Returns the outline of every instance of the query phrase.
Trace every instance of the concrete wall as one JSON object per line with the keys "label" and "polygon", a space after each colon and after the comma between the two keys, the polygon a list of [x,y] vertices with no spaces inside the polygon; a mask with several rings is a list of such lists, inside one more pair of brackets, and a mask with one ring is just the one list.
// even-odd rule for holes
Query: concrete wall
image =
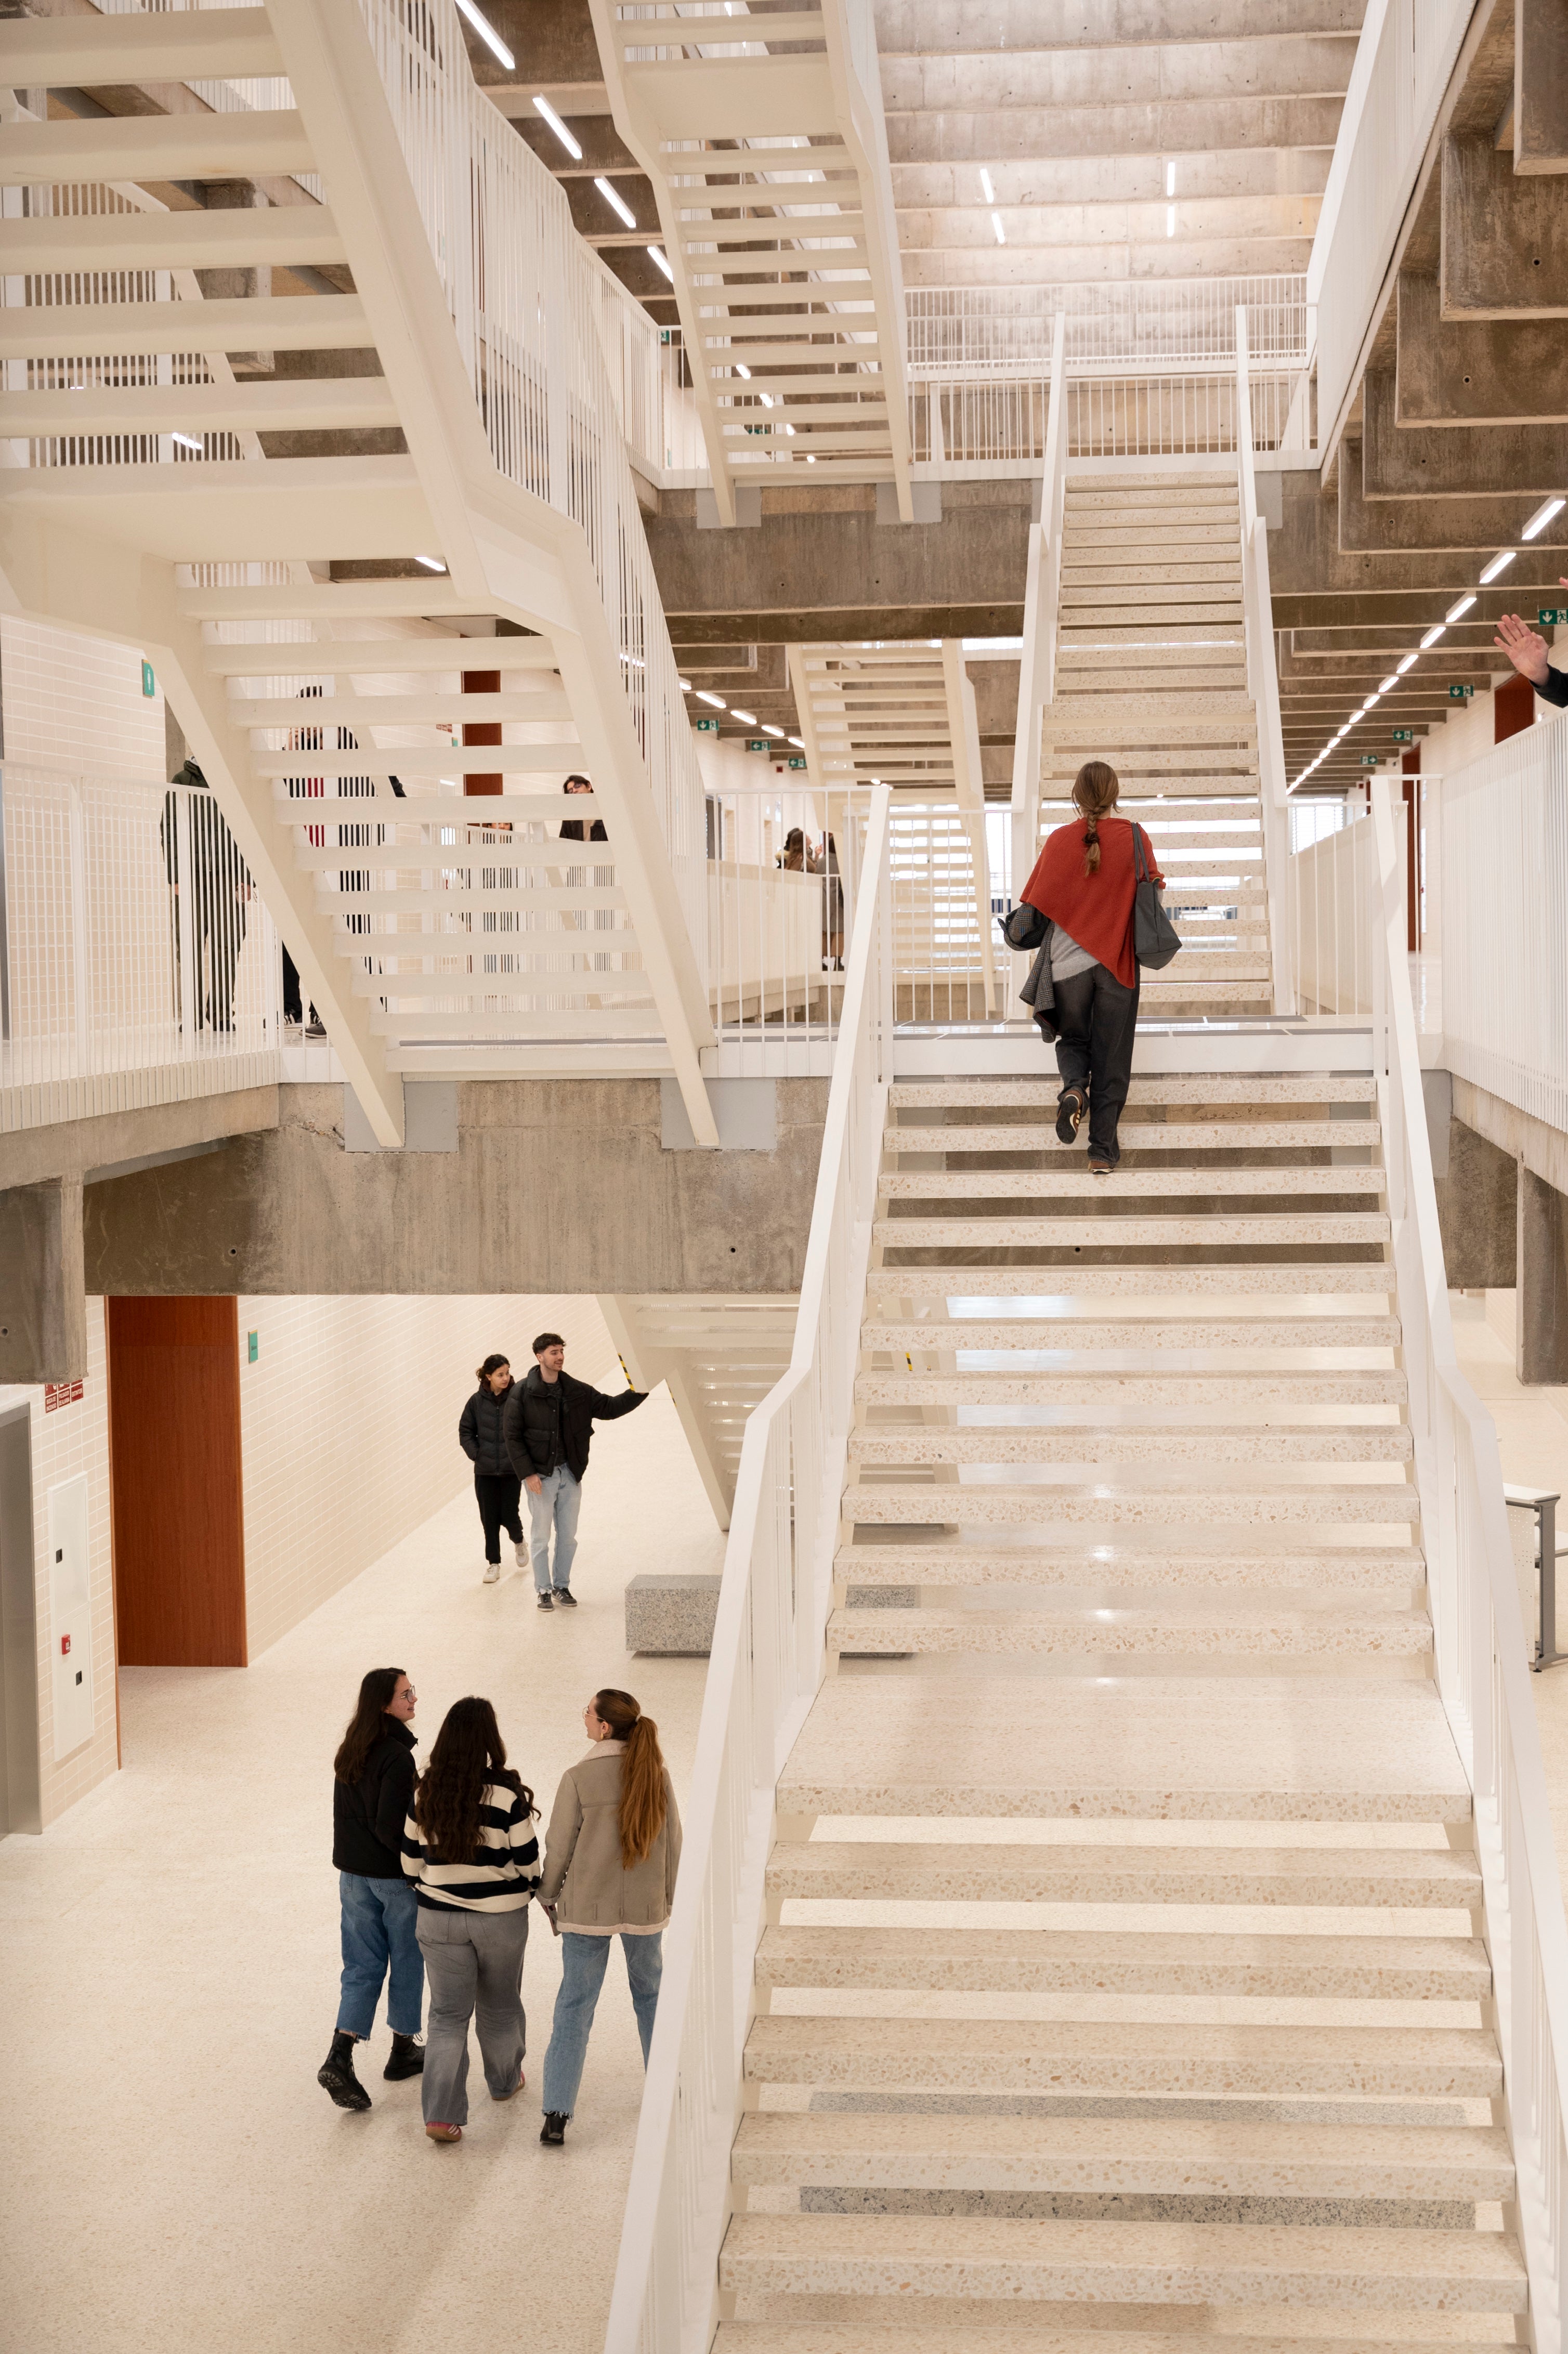
{"label": "concrete wall", "polygon": [[[457,1441],[457,1423],[481,1359],[495,1350],[510,1352],[518,1376],[531,1365],[530,1341],[542,1330],[558,1330],[567,1341],[569,1370],[614,1392],[624,1386],[613,1345],[594,1298],[531,1295],[521,1297],[240,1298],[238,1307],[248,1650],[251,1660],[471,1481],[471,1469]],[[482,1548],[476,1513],[472,1546],[476,1579]],[[257,1362],[249,1362],[247,1341],[257,1335]]]}
{"label": "concrete wall", "polygon": [[[34,1577],[41,1820],[48,1825],[118,1768],[118,1742],[105,1325],[102,1299],[87,1301],[88,1359],[80,1396],[73,1401],[56,1394],[53,1406],[44,1388],[0,1387],[0,1409],[25,1403],[29,1410],[34,1527]],[[49,1595],[48,1491],[51,1486],[83,1474],[88,1478],[94,1706],[92,1736],[59,1763],[55,1762]]]}
{"label": "concrete wall", "polygon": [[829,1083],[793,1079],[777,1083],[777,1143],[771,1151],[664,1150],[658,1080],[611,1081],[492,1081],[458,1087],[457,1152],[344,1152],[343,1088],[299,1087],[281,1090],[280,1127],[207,1153],[88,1187],[85,1205],[87,1285],[110,1293],[225,1293],[246,1295],[791,1292],[800,1288]]}

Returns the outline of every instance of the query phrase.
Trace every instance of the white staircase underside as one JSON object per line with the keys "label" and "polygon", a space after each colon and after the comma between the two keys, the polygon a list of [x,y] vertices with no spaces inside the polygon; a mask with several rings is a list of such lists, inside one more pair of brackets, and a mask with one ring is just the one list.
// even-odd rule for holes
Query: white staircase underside
{"label": "white staircase underside", "polygon": [[665,1381],[720,1528],[729,1527],[746,1420],[789,1367],[799,1304],[796,1295],[602,1295],[599,1303],[633,1385],[646,1388]]}

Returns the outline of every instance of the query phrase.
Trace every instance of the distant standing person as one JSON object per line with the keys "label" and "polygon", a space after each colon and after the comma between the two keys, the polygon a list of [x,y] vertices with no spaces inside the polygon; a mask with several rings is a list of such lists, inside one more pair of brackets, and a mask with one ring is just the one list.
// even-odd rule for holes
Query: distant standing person
{"label": "distant standing person", "polygon": [[824,875],[823,954],[832,970],[842,970],[844,918],[843,891],[834,835],[830,832],[824,834],[820,870]]}
{"label": "distant standing person", "polygon": [[1150,878],[1162,890],[1164,883],[1143,828],[1111,814],[1119,795],[1119,779],[1110,765],[1095,759],[1081,767],[1072,790],[1080,821],[1053,828],[1021,896],[1051,919],[1049,970],[1054,995],[1060,1090],[1055,1128],[1059,1140],[1072,1144],[1086,1116],[1089,1125],[1088,1166],[1095,1176],[1110,1175],[1119,1161],[1118,1120],[1128,1093],[1139,995],[1139,971],[1133,940],[1139,853]]}
{"label": "distant standing person", "polygon": [[[585,833],[585,822],[581,819],[564,820],[559,828],[559,838],[579,842],[608,842],[608,832],[602,820],[595,816]],[[563,790],[568,797],[593,793],[591,780],[577,772],[566,777]]]}
{"label": "distant standing person", "polygon": [[475,2021],[487,2087],[495,2101],[510,2100],[524,2084],[525,2020],[520,1991],[531,1902],[541,1878],[533,1794],[510,1766],[491,1702],[474,1695],[454,1702],[441,1726],[404,1826],[401,1869],[417,1886],[417,1933],[430,1986],[429,2022],[422,2094],[426,2133],[437,2143],[457,2143],[467,2118],[468,2022]]}
{"label": "distant standing person", "polygon": [[459,1423],[459,1443],[474,1466],[474,1487],[484,1537],[485,1555],[482,1583],[497,1582],[501,1575],[501,1533],[503,1528],[513,1542],[515,1565],[522,1570],[527,1558],[520,1516],[520,1481],[507,1453],[503,1429],[505,1400],[514,1384],[508,1359],[494,1352],[486,1357],[476,1373],[477,1388],[465,1403]]}
{"label": "distant standing person", "polygon": [[540,1899],[563,1943],[563,1975],[544,2066],[542,2143],[559,2147],[577,2098],[588,2043],[613,1935],[621,1939],[646,2068],[662,1977],[662,1934],[670,1915],[681,1849],[681,1827],[671,1779],[660,1748],[656,1726],[630,1694],[607,1688],[596,1693],[583,1712],[591,1749],[562,1779],[551,1815]]}
{"label": "distant standing person", "polygon": [[424,1970],[416,1932],[417,1902],[402,1869],[403,1829],[416,1783],[412,1723],[418,1699],[408,1675],[397,1668],[371,1670],[362,1680],[356,1708],[334,1758],[333,1861],[339,1873],[343,1969],[337,2026],[318,2081],[340,2107],[363,2112],[373,2105],[354,2072],[354,2044],[369,2039],[384,1980],[389,1979],[387,2010],[393,2046],[383,2077],[395,2082],[421,2073],[426,2053],[417,2041],[420,2026]]}
{"label": "distant standing person", "polygon": [[[556,1601],[576,1607],[569,1582],[576,1548],[581,1482],[586,1472],[594,1421],[618,1418],[636,1409],[649,1394],[630,1389],[613,1397],[564,1373],[565,1342],[559,1334],[546,1331],[534,1341],[535,1367],[507,1397],[503,1423],[509,1458],[528,1494],[532,1563],[539,1608],[550,1611]],[[553,1566],[550,1551],[552,1530],[556,1543]]]}
{"label": "distant standing person", "polygon": [[[1493,645],[1509,658],[1517,672],[1530,681],[1541,699],[1557,707],[1568,706],[1568,673],[1550,666],[1547,641],[1515,614],[1503,616],[1498,624]],[[1568,588],[1568,579],[1560,578],[1560,585]]]}

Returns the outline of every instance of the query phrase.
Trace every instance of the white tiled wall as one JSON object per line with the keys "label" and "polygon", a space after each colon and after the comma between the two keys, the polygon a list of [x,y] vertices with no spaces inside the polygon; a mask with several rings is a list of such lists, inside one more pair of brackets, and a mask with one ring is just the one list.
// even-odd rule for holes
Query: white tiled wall
{"label": "white tiled wall", "polygon": [[[623,1385],[613,1345],[593,1297],[378,1297],[245,1298],[238,1304],[248,1643],[251,1660],[471,1480],[471,1469],[457,1443],[457,1422],[483,1355],[506,1351],[519,1377],[532,1366],[530,1342],[540,1330],[558,1330],[567,1341],[567,1370],[611,1392]],[[248,1335],[258,1338],[258,1362],[248,1362]],[[477,1516],[473,1532],[476,1569],[482,1549]]]}
{"label": "white tiled wall", "polygon": [[5,758],[17,764],[40,766],[63,773],[163,780],[165,749],[164,698],[159,685],[150,696],[143,694],[141,651],[109,641],[81,636],[31,619],[0,616],[0,690],[3,695]]}
{"label": "white tiled wall", "polygon": [[[44,1388],[0,1387],[0,1409],[25,1401],[30,1407],[41,1810],[46,1825],[116,1769],[118,1760],[105,1324],[102,1300],[88,1299],[88,1369],[80,1400],[47,1412]],[[58,1765],[54,1762],[48,1511],[49,1488],[83,1473],[89,1479],[94,1708],[92,1737]]]}

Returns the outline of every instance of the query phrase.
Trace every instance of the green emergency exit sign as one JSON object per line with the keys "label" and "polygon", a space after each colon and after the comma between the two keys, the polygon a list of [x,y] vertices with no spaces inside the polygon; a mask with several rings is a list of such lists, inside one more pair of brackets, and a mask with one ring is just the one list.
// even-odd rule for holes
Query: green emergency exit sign
{"label": "green emergency exit sign", "polygon": [[1542,626],[1550,626],[1568,623],[1568,607],[1538,608],[1538,623]]}
{"label": "green emergency exit sign", "polygon": [[788,767],[795,770],[805,770],[808,766],[807,760],[803,756],[796,755],[790,755]]}
{"label": "green emergency exit sign", "polygon": [[1475,691],[1472,684],[1450,684],[1447,689],[1448,698],[1454,700],[1464,700],[1472,698]]}
{"label": "green emergency exit sign", "polygon": [[748,752],[766,754],[770,748],[770,740],[766,737],[752,737],[746,739],[746,748]]}
{"label": "green emergency exit sign", "polygon": [[1393,742],[1408,744],[1414,742],[1414,729],[1407,727],[1396,727],[1392,731]]}
{"label": "green emergency exit sign", "polygon": [[143,658],[141,664],[142,693],[144,697],[153,697],[156,692],[154,673],[152,664]]}
{"label": "green emergency exit sign", "polygon": [[1381,756],[1373,755],[1361,755],[1361,765],[1371,768],[1375,768],[1381,765]]}
{"label": "green emergency exit sign", "polygon": [[720,733],[719,721],[716,717],[705,716],[697,718],[694,724],[695,732],[716,736]]}

